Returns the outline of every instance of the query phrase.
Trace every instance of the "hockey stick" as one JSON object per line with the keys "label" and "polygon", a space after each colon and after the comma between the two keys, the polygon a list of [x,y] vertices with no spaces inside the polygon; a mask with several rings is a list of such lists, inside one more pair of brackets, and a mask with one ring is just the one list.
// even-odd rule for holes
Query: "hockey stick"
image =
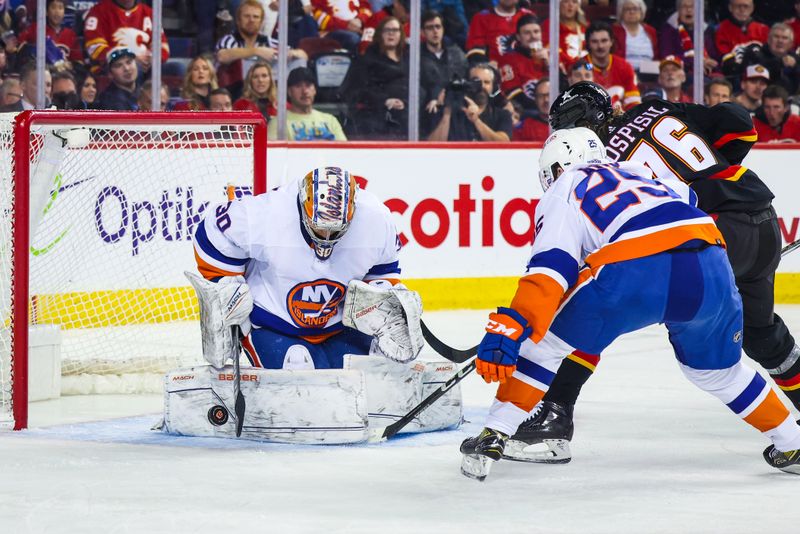
{"label": "hockey stick", "polygon": [[456,372],[456,374],[449,379],[407,414],[394,423],[384,428],[378,428],[371,432],[369,439],[370,442],[380,442],[391,438],[412,421],[418,415],[434,403],[470,373],[475,367],[475,360]]}
{"label": "hockey stick", "polygon": [[426,342],[441,356],[450,361],[456,363],[462,363],[473,357],[477,352],[477,345],[465,350],[456,349],[449,346],[440,340],[431,332],[423,321],[421,321],[421,327],[423,336]]}
{"label": "hockey stick", "polygon": [[800,248],[800,239],[798,239],[782,248],[780,253],[782,257],[793,251],[798,248]]}
{"label": "hockey stick", "polygon": [[[233,359],[234,369],[234,389],[235,399],[234,410],[236,417],[236,438],[240,437],[242,432],[245,414],[246,405],[244,396],[241,391],[241,377],[239,357],[241,353],[237,353]],[[241,349],[241,340],[243,336],[240,326],[232,326],[233,334],[239,341],[239,346]]]}

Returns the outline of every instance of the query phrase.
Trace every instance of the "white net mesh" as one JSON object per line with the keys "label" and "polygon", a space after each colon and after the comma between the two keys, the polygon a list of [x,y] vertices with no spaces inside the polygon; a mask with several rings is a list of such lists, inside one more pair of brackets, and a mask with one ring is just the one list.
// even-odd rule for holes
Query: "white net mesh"
{"label": "white net mesh", "polygon": [[[31,132],[30,184],[29,325],[56,324],[61,327],[62,376],[134,375],[161,374],[168,370],[202,361],[195,295],[182,273],[195,268],[190,237],[209,206],[226,200],[226,184],[235,184],[237,194],[246,194],[253,188],[253,127],[237,125],[209,126],[159,124],[145,127],[126,125],[121,115],[120,124],[101,128],[88,122],[82,135],[65,132],[66,126],[34,126]],[[12,328],[10,318],[13,224],[27,224],[13,214],[14,177],[12,171],[12,116],[0,116],[0,164],[3,219],[0,231],[0,308],[5,322],[0,339],[0,419],[10,411],[13,374],[9,342]],[[80,393],[98,388],[82,381],[64,380],[65,393],[75,386]],[[127,392],[141,388],[139,380],[122,381],[121,389]],[[102,380],[103,386],[120,380]],[[63,137],[72,141],[64,148]]]}

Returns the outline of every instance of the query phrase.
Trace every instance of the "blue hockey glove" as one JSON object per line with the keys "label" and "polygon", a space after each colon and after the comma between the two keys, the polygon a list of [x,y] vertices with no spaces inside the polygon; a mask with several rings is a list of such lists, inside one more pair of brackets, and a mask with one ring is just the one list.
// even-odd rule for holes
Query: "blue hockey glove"
{"label": "blue hockey glove", "polygon": [[521,343],[531,335],[532,329],[525,318],[514,309],[499,307],[496,313],[491,313],[486,328],[486,334],[479,345],[476,364],[476,370],[488,384],[495,381],[502,383],[515,371]]}

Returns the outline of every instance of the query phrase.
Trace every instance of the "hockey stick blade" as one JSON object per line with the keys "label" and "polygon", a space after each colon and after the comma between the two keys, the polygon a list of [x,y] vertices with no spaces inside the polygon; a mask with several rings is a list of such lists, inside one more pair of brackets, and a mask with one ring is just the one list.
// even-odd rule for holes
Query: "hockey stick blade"
{"label": "hockey stick blade", "polygon": [[406,426],[418,415],[433,404],[476,368],[474,360],[458,371],[449,379],[414,408],[407,414],[394,423],[384,428],[378,428],[370,432],[369,442],[378,442],[390,439]]}
{"label": "hockey stick blade", "polygon": [[424,339],[438,354],[450,361],[456,363],[463,363],[476,355],[478,346],[471,347],[470,349],[462,350],[453,348],[441,341],[431,332],[423,321],[420,322]]}
{"label": "hockey stick blade", "polygon": [[[782,248],[780,253],[782,257],[795,250],[800,247],[800,239],[798,239]],[[423,331],[424,333],[424,328]]]}

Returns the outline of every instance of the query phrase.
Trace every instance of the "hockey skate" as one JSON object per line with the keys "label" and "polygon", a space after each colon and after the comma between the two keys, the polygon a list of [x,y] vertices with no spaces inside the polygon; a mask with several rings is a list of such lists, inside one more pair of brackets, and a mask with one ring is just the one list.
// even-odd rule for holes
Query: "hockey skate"
{"label": "hockey skate", "polygon": [[549,401],[543,401],[533,416],[522,423],[515,434],[507,442],[503,456],[506,459],[525,462],[558,464],[567,463],[572,459],[569,444],[574,432],[573,417],[573,405],[560,404]]}
{"label": "hockey skate", "polygon": [[778,451],[774,445],[770,445],[763,453],[764,458],[769,465],[786,472],[794,474],[800,474],[800,449],[784,452]]}
{"label": "hockey skate", "polygon": [[478,436],[466,439],[460,446],[460,451],[463,455],[461,467],[461,472],[466,476],[481,481],[485,480],[490,471],[492,464],[502,458],[505,445],[508,439],[507,435],[489,428],[485,428]]}

